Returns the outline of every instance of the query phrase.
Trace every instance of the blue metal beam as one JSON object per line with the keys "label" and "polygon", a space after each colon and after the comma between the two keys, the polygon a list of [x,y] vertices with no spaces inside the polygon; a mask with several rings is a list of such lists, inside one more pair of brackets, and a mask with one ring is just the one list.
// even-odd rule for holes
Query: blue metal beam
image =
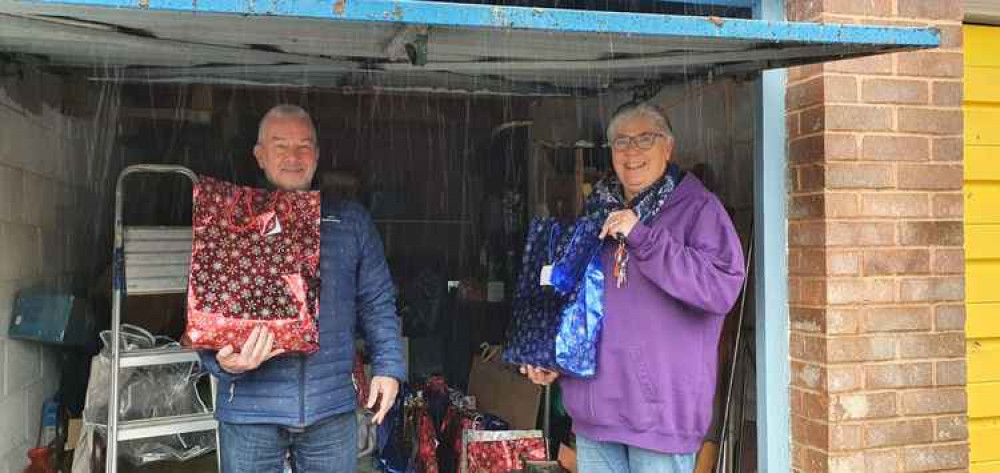
{"label": "blue metal beam", "polygon": [[883,44],[905,47],[936,47],[939,43],[939,31],[929,28],[893,27],[808,23],[614,12],[447,3],[410,0],[139,0],[19,0],[24,2],[154,10],[247,15],[272,15],[324,19],[336,21],[417,24],[435,27],[508,29],[556,32],[661,37],[675,37],[679,39],[706,39],[715,38],[767,42],[790,42],[806,44],[853,44],[860,45]]}

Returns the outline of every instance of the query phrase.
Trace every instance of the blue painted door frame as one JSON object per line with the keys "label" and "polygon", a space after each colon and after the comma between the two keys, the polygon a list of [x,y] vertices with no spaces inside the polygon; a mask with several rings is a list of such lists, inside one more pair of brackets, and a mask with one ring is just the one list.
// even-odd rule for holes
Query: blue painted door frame
{"label": "blue painted door frame", "polygon": [[[758,472],[791,471],[790,451],[789,348],[788,278],[787,243],[787,193],[786,184],[787,162],[787,141],[785,97],[787,78],[787,69],[777,69],[762,72],[757,82],[757,122],[754,164],[754,236],[756,283],[754,296],[756,307],[756,367]],[[757,0],[755,18],[772,21],[784,21],[784,0]]]}

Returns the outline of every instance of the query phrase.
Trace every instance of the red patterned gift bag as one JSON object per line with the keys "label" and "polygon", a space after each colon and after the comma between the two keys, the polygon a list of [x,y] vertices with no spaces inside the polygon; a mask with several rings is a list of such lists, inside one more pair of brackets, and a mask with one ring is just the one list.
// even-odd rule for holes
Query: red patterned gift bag
{"label": "red patterned gift bag", "polygon": [[320,197],[318,192],[270,191],[237,185],[208,177],[201,177],[194,188],[193,243],[188,288],[188,311],[185,338],[196,348],[217,350],[230,344],[238,351],[256,326],[263,325],[275,335],[275,347],[291,352],[311,353],[318,349],[317,298],[319,247]]}
{"label": "red patterned gift bag", "polygon": [[545,438],[540,430],[513,430],[501,431],[467,430],[464,435],[463,459],[461,473],[507,473],[512,470],[522,470],[524,460],[545,460],[547,455]]}
{"label": "red patterned gift bag", "polygon": [[355,355],[352,373],[352,380],[356,393],[358,407],[364,408],[367,403],[370,389],[370,384],[364,366],[364,350],[358,347],[355,351]]}
{"label": "red patterned gift bag", "polygon": [[414,426],[416,429],[416,449],[413,460],[415,464],[414,472],[419,473],[439,473],[440,470],[436,451],[438,446],[438,441],[436,437],[436,431],[433,420],[427,410],[426,406],[420,406],[414,413]]}

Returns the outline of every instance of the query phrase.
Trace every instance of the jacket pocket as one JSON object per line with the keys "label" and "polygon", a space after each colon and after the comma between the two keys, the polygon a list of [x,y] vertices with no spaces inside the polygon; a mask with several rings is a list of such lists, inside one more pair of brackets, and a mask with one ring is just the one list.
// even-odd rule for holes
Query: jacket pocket
{"label": "jacket pocket", "polygon": [[587,407],[595,425],[610,426],[628,429],[639,432],[646,431],[656,427],[660,420],[662,406],[657,388],[653,380],[648,361],[644,359],[640,349],[630,347],[614,350],[602,360],[602,365],[599,369],[604,371],[589,388],[591,389]]}
{"label": "jacket pocket", "polygon": [[578,422],[590,423],[594,423],[595,417],[593,410],[593,388],[592,384],[584,380],[580,380],[566,377],[559,380],[562,396],[563,406],[571,418]]}
{"label": "jacket pocket", "polygon": [[628,351],[628,357],[632,370],[634,382],[643,400],[648,403],[660,403],[660,396],[658,390],[651,373],[648,362],[639,349],[633,348]]}

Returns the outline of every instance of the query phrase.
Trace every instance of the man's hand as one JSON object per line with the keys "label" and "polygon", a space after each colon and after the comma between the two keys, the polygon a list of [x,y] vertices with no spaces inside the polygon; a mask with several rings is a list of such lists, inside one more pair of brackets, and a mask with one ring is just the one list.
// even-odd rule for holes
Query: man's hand
{"label": "man's hand", "polygon": [[383,376],[374,376],[371,381],[368,399],[365,407],[373,411],[377,400],[379,403],[378,408],[375,412],[373,419],[374,424],[381,424],[394,402],[399,389],[399,383],[395,378]]}
{"label": "man's hand", "polygon": [[258,368],[263,362],[286,351],[282,349],[273,350],[274,340],[274,335],[265,328],[257,325],[244,343],[240,353],[234,353],[233,345],[227,345],[217,352],[216,358],[221,368],[228,373],[238,374]]}
{"label": "man's hand", "polygon": [[521,373],[526,375],[533,383],[545,386],[550,384],[556,380],[559,376],[558,372],[541,368],[537,368],[530,365],[521,365],[520,370]]}

